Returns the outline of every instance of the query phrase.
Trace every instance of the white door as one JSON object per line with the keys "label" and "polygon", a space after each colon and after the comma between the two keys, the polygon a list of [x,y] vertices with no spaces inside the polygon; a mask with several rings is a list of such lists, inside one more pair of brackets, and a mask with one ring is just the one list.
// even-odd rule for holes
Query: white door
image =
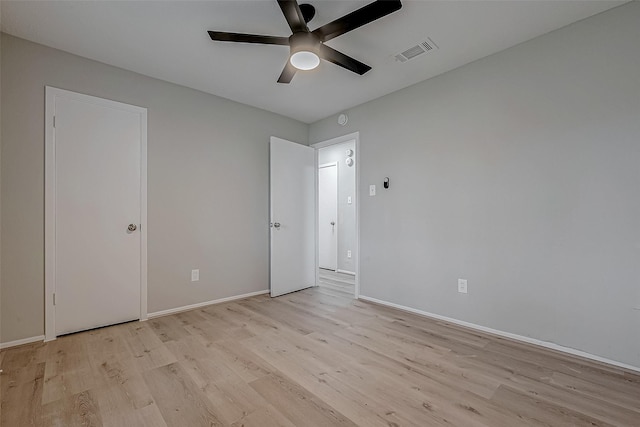
{"label": "white door", "polygon": [[315,150],[307,146],[273,137],[270,142],[270,185],[271,235],[270,290],[273,297],[310,287],[315,285],[316,259],[315,221],[316,209],[315,185],[316,169]]}
{"label": "white door", "polygon": [[338,200],[338,184],[337,163],[330,163],[332,164],[321,165],[318,170],[319,214],[319,233],[318,237],[319,243],[319,267],[335,271],[337,267]]}
{"label": "white door", "polygon": [[142,142],[146,135],[146,109],[55,89],[48,88],[47,95],[54,108],[54,211],[55,247],[54,251],[55,335],[59,335],[141,318],[141,229],[142,221],[141,186]]}

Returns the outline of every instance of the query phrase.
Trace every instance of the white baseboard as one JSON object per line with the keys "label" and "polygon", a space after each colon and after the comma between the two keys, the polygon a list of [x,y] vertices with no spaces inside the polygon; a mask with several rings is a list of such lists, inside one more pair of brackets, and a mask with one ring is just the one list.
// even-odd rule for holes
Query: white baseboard
{"label": "white baseboard", "polygon": [[0,349],[3,349],[17,346],[36,342],[43,341],[44,341],[44,335],[43,335],[33,337],[2,343],[0,343]]}
{"label": "white baseboard", "polygon": [[498,330],[459,320],[413,308],[365,296],[359,295],[358,299],[398,309],[404,311],[462,326],[494,335],[507,338],[514,340],[531,344],[595,361],[640,373],[640,367],[630,365],[620,362],[595,355],[579,350],[563,346],[553,343]]}
{"label": "white baseboard", "polygon": [[231,301],[269,293],[269,290],[263,290],[261,291],[253,292],[245,294],[223,298],[185,306],[154,312],[148,314],[148,319],[150,319],[186,311],[202,307]]}
{"label": "white baseboard", "polygon": [[346,274],[355,276],[356,274],[356,273],[351,271],[339,269],[337,269],[336,272]]}

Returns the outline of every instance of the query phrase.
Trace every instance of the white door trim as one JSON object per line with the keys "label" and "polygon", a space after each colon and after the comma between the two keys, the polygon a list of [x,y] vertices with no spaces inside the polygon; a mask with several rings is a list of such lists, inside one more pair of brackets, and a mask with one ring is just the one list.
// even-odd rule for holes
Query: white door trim
{"label": "white door trim", "polygon": [[[337,197],[336,204],[336,231],[335,235],[336,241],[336,254],[335,258],[336,272],[338,271],[339,259],[339,236],[340,230],[338,218],[339,216],[339,175],[340,169],[337,162],[332,162],[318,165],[317,175],[319,175],[319,169],[336,166],[336,181],[337,185],[336,192]],[[318,182],[318,195],[319,193],[319,180]],[[319,233],[319,221],[318,223],[318,235]],[[318,216],[318,222],[319,220],[319,213]],[[319,240],[317,240],[317,241],[319,245]],[[319,258],[319,252],[317,257]],[[319,212],[319,205],[318,210]],[[319,259],[318,263],[319,266]]]}
{"label": "white door trim", "polygon": [[55,134],[54,120],[55,116],[55,97],[63,97],[90,103],[111,108],[133,112],[140,115],[141,132],[140,199],[141,204],[140,231],[141,235],[140,306],[140,320],[147,320],[147,108],[140,107],[95,97],[52,87],[46,85],[45,90],[45,305],[45,341],[50,341],[56,339],[54,295],[56,288],[55,284],[56,236],[55,228],[56,220],[56,181]]}
{"label": "white door trim", "polygon": [[[356,215],[355,223],[356,229],[356,250],[357,256],[355,266],[355,286],[354,297],[358,300],[360,293],[360,261],[361,257],[360,248],[360,168],[359,164],[361,159],[360,152],[360,147],[359,132],[349,134],[309,145],[316,149],[316,157],[319,149],[349,141],[355,140],[355,145],[356,161],[354,165],[356,169],[356,189],[355,193]],[[318,234],[319,227],[318,216],[316,213],[316,237]],[[316,201],[318,197],[318,181],[316,178]],[[316,286],[318,286],[319,279],[316,267]]]}

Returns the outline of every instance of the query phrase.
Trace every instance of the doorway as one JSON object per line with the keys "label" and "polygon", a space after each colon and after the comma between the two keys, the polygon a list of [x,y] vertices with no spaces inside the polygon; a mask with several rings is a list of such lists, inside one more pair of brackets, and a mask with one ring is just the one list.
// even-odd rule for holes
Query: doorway
{"label": "doorway", "polygon": [[146,319],[147,314],[146,267],[146,141],[147,109],[59,89],[46,87],[45,184],[45,340],[51,340],[61,335],[133,320]]}
{"label": "doorway", "polygon": [[311,145],[317,150],[318,183],[317,242],[318,261],[317,285],[329,292],[338,292],[357,298],[359,293],[358,272],[359,268],[358,189],[358,165],[357,156],[359,148],[359,134],[356,133]]}

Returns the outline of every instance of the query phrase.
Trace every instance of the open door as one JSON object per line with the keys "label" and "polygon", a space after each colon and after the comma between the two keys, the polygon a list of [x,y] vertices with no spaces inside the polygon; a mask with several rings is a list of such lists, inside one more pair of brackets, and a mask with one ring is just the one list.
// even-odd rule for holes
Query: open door
{"label": "open door", "polygon": [[319,223],[318,232],[319,254],[319,268],[337,271],[337,263],[338,205],[338,166],[337,162],[320,165],[318,171],[318,183]]}
{"label": "open door", "polygon": [[314,286],[316,277],[316,243],[315,226],[316,204],[315,190],[316,170],[315,150],[310,147],[273,137],[270,142],[270,215],[271,227],[270,292],[273,297]]}

